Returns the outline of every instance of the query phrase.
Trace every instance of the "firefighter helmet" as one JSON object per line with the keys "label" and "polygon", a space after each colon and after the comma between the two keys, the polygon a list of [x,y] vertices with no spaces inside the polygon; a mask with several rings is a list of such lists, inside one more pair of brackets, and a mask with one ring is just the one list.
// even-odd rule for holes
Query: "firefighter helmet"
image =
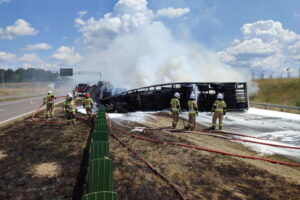
{"label": "firefighter helmet", "polygon": [[196,96],[193,92],[190,96],[190,99],[195,100],[196,98]]}
{"label": "firefighter helmet", "polygon": [[180,98],[180,95],[177,91],[174,95],[174,97],[179,98]]}
{"label": "firefighter helmet", "polygon": [[223,95],[222,94],[218,94],[217,97],[217,99],[223,99]]}

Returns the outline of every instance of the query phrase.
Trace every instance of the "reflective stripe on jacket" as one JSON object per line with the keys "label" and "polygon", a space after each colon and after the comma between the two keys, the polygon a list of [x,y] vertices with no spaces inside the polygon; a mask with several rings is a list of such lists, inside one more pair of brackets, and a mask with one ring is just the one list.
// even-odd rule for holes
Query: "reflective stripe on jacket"
{"label": "reflective stripe on jacket", "polygon": [[93,106],[93,102],[92,98],[88,97],[89,98],[85,98],[84,103],[84,107],[87,108],[92,108]]}
{"label": "reflective stripe on jacket", "polygon": [[67,99],[66,98],[64,106],[65,110],[65,111],[70,112],[75,112],[76,108],[75,102],[73,100]]}
{"label": "reflective stripe on jacket", "polygon": [[180,109],[180,101],[176,98],[172,98],[170,103],[171,105],[172,111],[179,111]]}
{"label": "reflective stripe on jacket", "polygon": [[188,103],[189,113],[194,114],[195,114],[197,110],[198,110],[196,101],[194,100],[189,100]]}
{"label": "reflective stripe on jacket", "polygon": [[218,111],[223,112],[225,110],[226,112],[226,104],[224,100],[216,100],[213,105],[212,111]]}
{"label": "reflective stripe on jacket", "polygon": [[55,96],[53,94],[49,94],[44,98],[46,101],[46,103],[51,103],[49,104],[54,103]]}

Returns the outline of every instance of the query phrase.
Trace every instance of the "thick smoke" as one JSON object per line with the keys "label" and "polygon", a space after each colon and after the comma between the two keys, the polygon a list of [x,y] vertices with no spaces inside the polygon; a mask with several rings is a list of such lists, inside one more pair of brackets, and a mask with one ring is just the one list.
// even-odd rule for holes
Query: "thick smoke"
{"label": "thick smoke", "polygon": [[106,15],[101,19],[97,20],[91,18],[85,21],[80,18],[76,19],[76,25],[83,34],[83,41],[89,49],[83,63],[86,66],[94,66],[94,70],[100,70],[103,74],[104,79],[109,80],[116,86],[130,88],[170,82],[183,82],[187,81],[204,82],[222,82],[249,81],[247,77],[250,77],[247,73],[225,64],[220,61],[217,54],[191,39],[183,39],[174,36],[171,30],[155,17],[152,10],[148,9],[146,0],[120,0],[115,7],[114,12]]}

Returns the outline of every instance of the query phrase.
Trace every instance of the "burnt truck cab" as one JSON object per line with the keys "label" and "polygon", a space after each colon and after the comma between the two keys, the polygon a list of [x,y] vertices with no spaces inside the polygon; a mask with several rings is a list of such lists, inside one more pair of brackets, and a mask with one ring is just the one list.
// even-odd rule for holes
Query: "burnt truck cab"
{"label": "burnt truck cab", "polygon": [[87,91],[90,87],[91,86],[87,83],[78,83],[80,84],[76,85],[75,89],[73,91],[74,94],[72,95],[76,96],[81,97],[85,96]]}

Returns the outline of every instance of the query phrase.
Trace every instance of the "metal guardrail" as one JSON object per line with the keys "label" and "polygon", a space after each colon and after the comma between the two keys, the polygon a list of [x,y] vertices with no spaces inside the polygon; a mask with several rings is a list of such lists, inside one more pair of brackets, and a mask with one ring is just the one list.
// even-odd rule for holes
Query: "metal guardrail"
{"label": "metal guardrail", "polygon": [[263,106],[266,108],[268,107],[273,108],[278,108],[282,110],[285,109],[291,110],[295,110],[300,111],[300,107],[292,106],[279,105],[273,104],[259,103],[249,102],[250,105]]}

